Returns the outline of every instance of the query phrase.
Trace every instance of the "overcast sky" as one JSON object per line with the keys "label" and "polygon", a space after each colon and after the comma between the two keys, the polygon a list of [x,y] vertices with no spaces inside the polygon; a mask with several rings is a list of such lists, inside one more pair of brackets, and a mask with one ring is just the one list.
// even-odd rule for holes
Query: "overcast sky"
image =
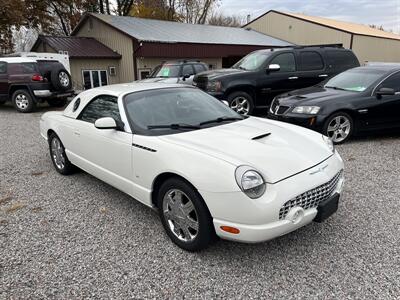
{"label": "overcast sky", "polygon": [[227,15],[235,14],[242,16],[251,15],[251,20],[271,9],[289,12],[301,13],[313,16],[318,16],[356,23],[382,25],[385,30],[393,30],[393,32],[400,33],[400,0],[308,0],[222,0],[220,11]]}

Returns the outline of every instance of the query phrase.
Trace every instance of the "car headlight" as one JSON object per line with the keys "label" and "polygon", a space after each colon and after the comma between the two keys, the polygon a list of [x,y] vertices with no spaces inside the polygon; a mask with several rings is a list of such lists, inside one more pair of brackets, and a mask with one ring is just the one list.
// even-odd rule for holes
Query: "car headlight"
{"label": "car headlight", "polygon": [[209,92],[217,92],[221,91],[222,85],[220,81],[210,81],[207,83],[206,90]]}
{"label": "car headlight", "polygon": [[236,181],[241,190],[246,194],[249,198],[254,199],[261,197],[265,192],[266,188],[266,184],[261,174],[252,168],[248,166],[241,166],[236,169],[235,174]]}
{"label": "car headlight", "polygon": [[297,106],[299,107],[295,107],[292,111],[293,113],[304,114],[308,114],[315,115],[319,112],[320,108],[321,107],[315,106]]}
{"label": "car headlight", "polygon": [[322,137],[324,141],[328,147],[332,152],[335,152],[335,148],[333,143],[331,139],[329,137],[322,135]]}

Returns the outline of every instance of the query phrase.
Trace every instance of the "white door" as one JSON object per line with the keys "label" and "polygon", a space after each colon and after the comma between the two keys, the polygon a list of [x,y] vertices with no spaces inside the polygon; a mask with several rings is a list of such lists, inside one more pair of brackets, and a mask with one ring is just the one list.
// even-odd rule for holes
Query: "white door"
{"label": "white door", "polygon": [[[78,118],[77,125],[74,133],[75,145],[73,148],[78,160],[78,166],[86,171],[102,180],[127,193],[132,195],[132,181],[133,177],[132,164],[132,134],[124,131],[118,107],[117,98],[109,95],[102,95],[93,99],[83,110]],[[122,128],[117,130],[113,129],[97,129],[94,125],[95,121],[103,117],[113,117]]]}

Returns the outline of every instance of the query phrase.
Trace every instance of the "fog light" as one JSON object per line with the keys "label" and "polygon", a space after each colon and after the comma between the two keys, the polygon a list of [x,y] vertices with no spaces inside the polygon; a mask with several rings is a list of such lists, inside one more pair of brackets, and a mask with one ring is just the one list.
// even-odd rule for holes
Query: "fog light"
{"label": "fog light", "polygon": [[290,220],[293,224],[296,224],[300,223],[304,216],[304,209],[300,207],[293,207],[289,212],[286,217],[286,220]]}

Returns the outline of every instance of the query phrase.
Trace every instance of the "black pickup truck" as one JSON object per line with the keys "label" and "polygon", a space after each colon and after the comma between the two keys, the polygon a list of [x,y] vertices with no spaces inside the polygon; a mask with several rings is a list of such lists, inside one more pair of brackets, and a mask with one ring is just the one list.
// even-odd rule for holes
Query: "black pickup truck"
{"label": "black pickup truck", "polygon": [[300,46],[260,50],[251,53],[243,58],[229,69],[212,70],[200,73],[194,77],[193,84],[199,88],[219,99],[228,101],[231,108],[244,115],[251,114],[255,108],[268,108],[274,97],[283,93],[315,85],[346,70],[360,65],[359,61],[351,50],[345,49],[338,45],[318,45],[316,46]]}

